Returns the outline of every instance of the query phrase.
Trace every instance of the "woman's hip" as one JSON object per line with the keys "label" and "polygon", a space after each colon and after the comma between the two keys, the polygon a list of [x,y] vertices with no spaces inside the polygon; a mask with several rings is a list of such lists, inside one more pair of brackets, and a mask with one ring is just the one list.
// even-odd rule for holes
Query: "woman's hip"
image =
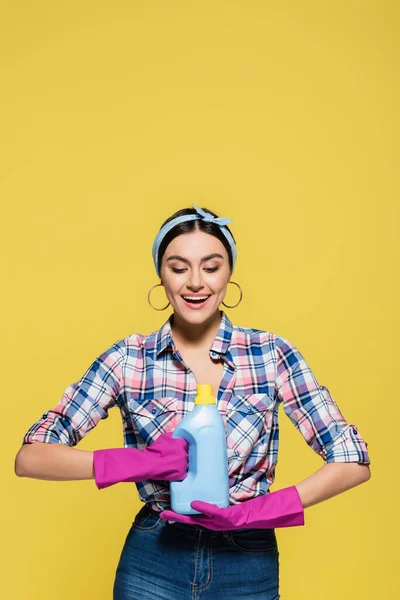
{"label": "woman's hip", "polygon": [[279,554],[274,530],[246,529],[231,531],[214,531],[202,527],[169,522],[162,519],[157,512],[145,504],[136,516],[127,535],[117,568],[114,590],[114,600],[149,600],[159,599],[172,600],[221,599],[250,600],[254,599],[275,600],[279,597]]}

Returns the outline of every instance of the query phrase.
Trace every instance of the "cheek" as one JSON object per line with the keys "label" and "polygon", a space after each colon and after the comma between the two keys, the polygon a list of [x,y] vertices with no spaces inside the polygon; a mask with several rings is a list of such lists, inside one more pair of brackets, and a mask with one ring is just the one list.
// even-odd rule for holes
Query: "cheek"
{"label": "cheek", "polygon": [[228,274],[224,274],[222,277],[222,274],[218,281],[218,286],[220,290],[225,291],[228,289],[229,281],[229,276]]}
{"label": "cheek", "polygon": [[183,282],[178,279],[174,279],[173,281],[169,280],[165,280],[164,283],[165,292],[170,295],[179,294],[183,284]]}
{"label": "cheek", "polygon": [[214,286],[210,286],[214,294],[220,297],[222,297],[226,295],[227,288],[225,283],[221,282],[219,285],[215,284]]}

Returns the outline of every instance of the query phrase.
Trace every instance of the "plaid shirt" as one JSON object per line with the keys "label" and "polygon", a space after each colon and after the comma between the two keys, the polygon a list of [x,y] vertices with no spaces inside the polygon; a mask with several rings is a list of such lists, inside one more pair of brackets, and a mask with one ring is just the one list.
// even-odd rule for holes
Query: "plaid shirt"
{"label": "plaid shirt", "polygon": [[[230,503],[235,504],[267,493],[274,480],[279,441],[278,418],[279,404],[283,403],[284,411],[312,449],[327,462],[354,462],[370,464],[366,443],[354,424],[347,423],[326,387],[320,386],[299,350],[287,340],[275,334],[261,330],[234,326],[225,313],[221,311],[220,327],[209,351],[211,359],[223,359],[224,369],[217,399],[217,406],[225,424],[229,475]],[[39,442],[58,443],[74,446],[102,419],[107,418],[110,407],[118,406],[121,412],[125,447],[143,448],[153,442],[161,433],[174,430],[182,418],[193,409],[197,383],[194,372],[185,365],[171,335],[172,314],[160,329],[147,335],[132,334],[116,342],[96,359],[79,380],[68,387],[56,407],[44,413],[40,419],[30,427],[23,439],[23,443]],[[136,483],[140,499],[156,510],[170,508],[169,481],[146,480]]]}

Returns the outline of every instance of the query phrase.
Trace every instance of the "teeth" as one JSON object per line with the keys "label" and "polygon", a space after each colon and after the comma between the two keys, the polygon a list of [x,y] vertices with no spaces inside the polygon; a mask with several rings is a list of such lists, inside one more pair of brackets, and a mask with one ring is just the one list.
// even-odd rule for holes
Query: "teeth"
{"label": "teeth", "polygon": [[200,299],[204,300],[208,298],[208,296],[205,296],[201,297],[197,296],[191,297],[193,296],[182,296],[186,299],[196,299],[200,300]]}

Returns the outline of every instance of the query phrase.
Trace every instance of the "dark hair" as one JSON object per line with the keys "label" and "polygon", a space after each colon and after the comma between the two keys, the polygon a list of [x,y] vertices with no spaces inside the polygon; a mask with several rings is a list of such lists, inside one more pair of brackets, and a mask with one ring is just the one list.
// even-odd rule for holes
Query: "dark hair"
{"label": "dark hair", "polygon": [[[167,247],[172,240],[179,235],[197,230],[200,230],[214,236],[220,240],[228,253],[230,269],[232,273],[233,267],[233,261],[231,249],[227,239],[220,229],[220,226],[213,223],[205,221],[201,218],[188,221],[176,225],[166,234],[160,246],[157,256],[159,271],[161,271],[161,265],[162,257]],[[175,218],[185,215],[197,214],[197,211],[193,208],[188,208],[186,209],[182,209],[176,212],[171,216],[161,225],[160,230],[161,230],[163,226]],[[220,216],[205,207],[200,207],[205,211],[216,217]],[[232,233],[227,226],[225,226],[230,233],[235,241]]]}

